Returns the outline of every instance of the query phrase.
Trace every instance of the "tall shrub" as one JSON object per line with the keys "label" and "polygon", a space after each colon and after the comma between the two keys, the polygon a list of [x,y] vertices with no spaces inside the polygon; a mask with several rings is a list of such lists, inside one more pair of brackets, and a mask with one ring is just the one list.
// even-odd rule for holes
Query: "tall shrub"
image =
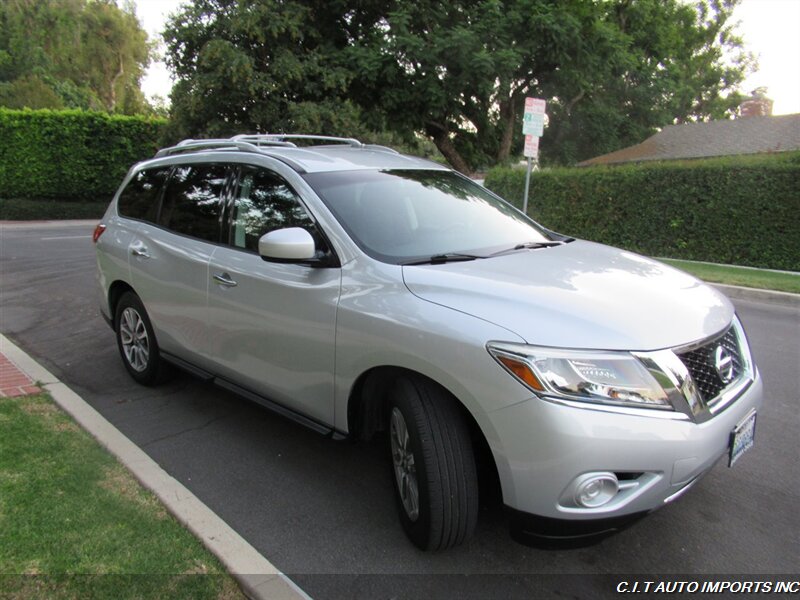
{"label": "tall shrub", "polygon": [[[800,152],[780,154],[606,167],[559,169],[536,172],[532,176],[528,213],[548,228],[582,238],[618,246],[648,255],[800,271]],[[487,187],[518,206],[523,202],[525,169],[498,168],[491,171],[486,178]]]}
{"label": "tall shrub", "polygon": [[70,110],[16,110],[0,109],[0,198],[46,198],[93,201],[110,199],[127,171],[133,163],[153,155],[158,147],[157,141],[166,120],[147,117],[111,115],[105,113]]}

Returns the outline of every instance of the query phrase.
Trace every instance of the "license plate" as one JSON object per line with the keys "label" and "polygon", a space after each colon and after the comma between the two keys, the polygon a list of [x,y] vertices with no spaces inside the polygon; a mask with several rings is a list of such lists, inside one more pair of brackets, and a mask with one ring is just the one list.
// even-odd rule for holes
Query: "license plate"
{"label": "license plate", "polygon": [[739,458],[754,445],[756,420],[756,413],[752,412],[741,422],[736,427],[732,432],[730,437],[729,460],[728,466],[732,467]]}

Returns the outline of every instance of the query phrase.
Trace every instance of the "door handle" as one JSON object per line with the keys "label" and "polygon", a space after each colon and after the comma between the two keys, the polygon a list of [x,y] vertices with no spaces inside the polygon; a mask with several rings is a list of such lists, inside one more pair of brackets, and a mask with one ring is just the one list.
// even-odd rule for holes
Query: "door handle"
{"label": "door handle", "polygon": [[222,273],[220,274],[214,274],[213,279],[219,284],[226,287],[235,287],[239,284],[232,279],[228,273]]}
{"label": "door handle", "polygon": [[131,247],[131,254],[134,256],[146,259],[150,257],[146,247],[141,245]]}

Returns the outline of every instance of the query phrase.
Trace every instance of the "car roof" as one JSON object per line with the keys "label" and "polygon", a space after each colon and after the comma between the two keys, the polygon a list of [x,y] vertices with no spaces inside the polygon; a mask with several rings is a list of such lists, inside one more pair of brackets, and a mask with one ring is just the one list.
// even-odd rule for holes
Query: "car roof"
{"label": "car roof", "polygon": [[335,146],[317,146],[302,148],[271,148],[264,153],[301,166],[307,173],[365,169],[447,169],[447,167],[426,159],[400,154],[388,149],[374,148],[369,146],[353,147],[339,145]]}
{"label": "car roof", "polygon": [[[401,154],[390,148],[383,146],[363,144],[352,138],[334,138],[322,136],[268,134],[264,135],[242,135],[227,139],[197,139],[185,140],[175,146],[160,150],[155,157],[162,157],[180,155],[188,157],[199,156],[210,153],[231,152],[239,155],[246,154],[268,156],[282,161],[300,173],[307,173],[373,169],[404,169],[449,170],[447,167],[426,159]],[[289,140],[298,139],[313,141],[324,141],[324,145],[315,145],[299,147]]]}

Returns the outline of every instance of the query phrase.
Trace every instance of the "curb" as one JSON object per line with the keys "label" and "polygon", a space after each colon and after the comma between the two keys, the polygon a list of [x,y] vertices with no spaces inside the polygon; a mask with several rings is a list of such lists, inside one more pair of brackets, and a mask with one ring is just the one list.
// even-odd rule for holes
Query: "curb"
{"label": "curb", "polygon": [[652,257],[656,260],[661,261],[668,261],[672,260],[694,264],[707,265],[717,267],[724,267],[754,271],[763,271],[773,273],[800,276],[800,271],[795,271],[776,269],[755,267],[744,265],[740,265],[725,263],[717,263],[713,262],[683,259],[684,258],[678,259],[667,257]]}
{"label": "curb", "polygon": [[0,333],[0,352],[52,396],[54,401],[117,458],[136,478],[143,486],[153,492],[177,520],[191,531],[221,562],[239,584],[246,596],[254,600],[311,600],[307,594],[275,567],[251,545],[177,480],[172,477],[142,450],[126,437],[85,401],[6,337]]}
{"label": "curb", "polygon": [[751,300],[786,305],[794,307],[800,307],[800,294],[768,290],[723,284],[713,283],[708,284],[714,287],[730,298],[737,299]]}

